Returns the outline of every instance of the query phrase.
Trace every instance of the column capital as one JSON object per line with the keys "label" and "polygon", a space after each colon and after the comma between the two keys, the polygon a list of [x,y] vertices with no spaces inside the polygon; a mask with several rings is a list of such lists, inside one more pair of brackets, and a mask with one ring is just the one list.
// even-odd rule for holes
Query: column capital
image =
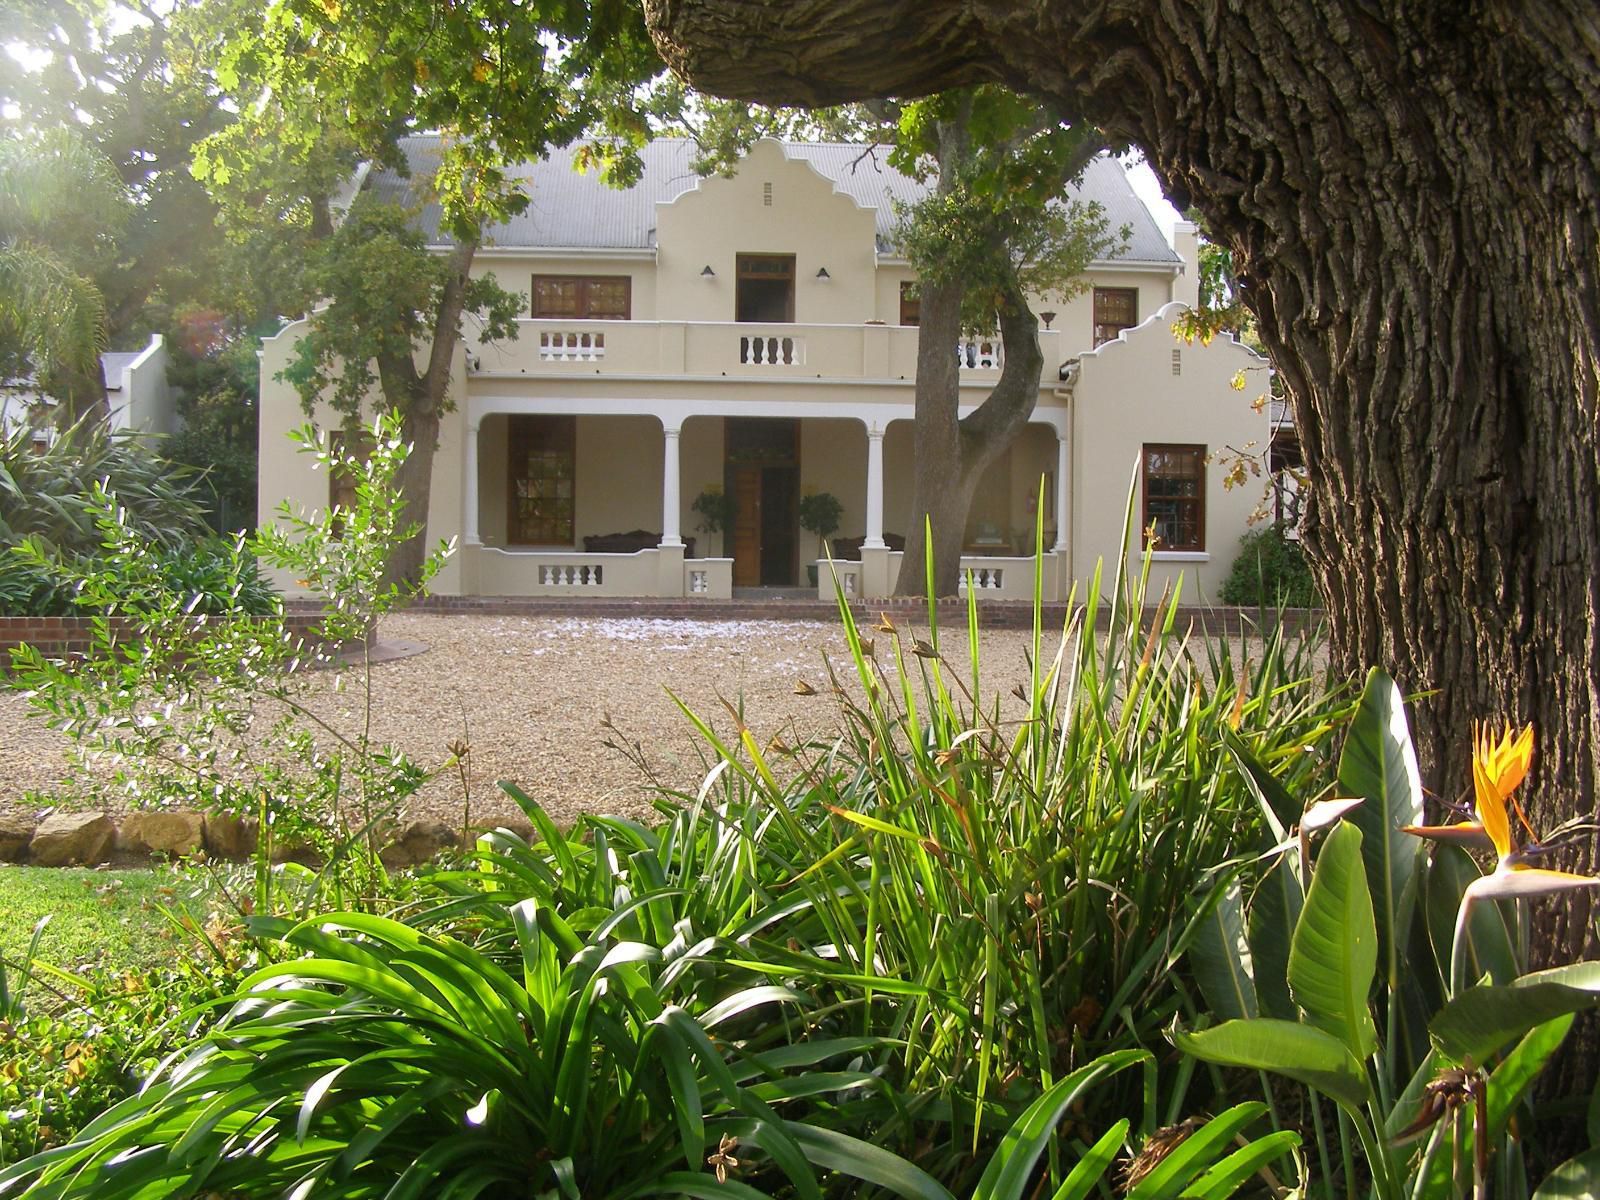
{"label": "column capital", "polygon": [[670,426],[663,424],[663,433],[666,438],[675,439],[679,437],[681,433],[681,426]]}

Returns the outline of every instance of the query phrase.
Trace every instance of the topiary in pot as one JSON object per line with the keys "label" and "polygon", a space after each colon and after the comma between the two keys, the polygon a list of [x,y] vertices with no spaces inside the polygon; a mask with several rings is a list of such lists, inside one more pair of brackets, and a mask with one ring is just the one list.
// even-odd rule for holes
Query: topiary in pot
{"label": "topiary in pot", "polygon": [[[799,519],[801,527],[817,536],[818,542],[818,558],[826,553],[825,540],[839,528],[843,510],[842,503],[832,493],[816,492],[804,496],[799,503]],[[817,568],[814,563],[807,568],[810,586],[817,586]]]}

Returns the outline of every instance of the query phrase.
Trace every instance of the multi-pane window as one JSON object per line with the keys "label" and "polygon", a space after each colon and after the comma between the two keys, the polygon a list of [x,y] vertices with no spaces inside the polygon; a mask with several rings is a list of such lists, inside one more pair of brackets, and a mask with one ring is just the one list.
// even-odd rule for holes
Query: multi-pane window
{"label": "multi-pane window", "polygon": [[1137,324],[1138,292],[1137,288],[1095,288],[1093,293],[1094,321],[1094,346],[1116,339],[1121,331]]}
{"label": "multi-pane window", "polygon": [[627,320],[631,318],[631,276],[576,276],[534,275],[532,279],[531,316],[536,319]]}
{"label": "multi-pane window", "polygon": [[1204,496],[1206,447],[1198,445],[1148,445],[1143,446],[1143,526],[1155,539],[1155,549],[1174,551],[1204,551]]}
{"label": "multi-pane window", "polygon": [[912,281],[901,281],[899,288],[899,325],[904,326],[918,326],[920,322],[920,298],[917,292],[917,284]]}
{"label": "multi-pane window", "polygon": [[508,508],[507,543],[522,545],[572,545],[574,541],[575,485],[575,416],[513,415],[509,420]]}

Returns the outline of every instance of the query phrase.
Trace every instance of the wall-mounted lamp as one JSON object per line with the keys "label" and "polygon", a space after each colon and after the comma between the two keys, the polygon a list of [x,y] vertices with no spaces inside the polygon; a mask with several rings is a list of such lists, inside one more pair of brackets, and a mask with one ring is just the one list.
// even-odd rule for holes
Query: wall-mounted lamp
{"label": "wall-mounted lamp", "polygon": [[702,278],[710,279],[715,277],[716,274],[711,265],[706,264],[700,274]]}
{"label": "wall-mounted lamp", "polygon": [[831,281],[831,276],[825,266],[817,271],[815,278],[818,283],[825,283]]}
{"label": "wall-mounted lamp", "polygon": [[1046,330],[1051,329],[1051,324],[1057,315],[1055,311],[1042,311],[1039,315],[1044,324]]}

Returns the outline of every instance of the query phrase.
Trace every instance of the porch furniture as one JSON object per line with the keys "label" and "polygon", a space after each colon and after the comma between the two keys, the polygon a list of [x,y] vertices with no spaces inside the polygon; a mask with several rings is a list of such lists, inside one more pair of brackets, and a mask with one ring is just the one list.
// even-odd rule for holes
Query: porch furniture
{"label": "porch furniture", "polygon": [[[630,554],[659,546],[663,534],[640,529],[634,531],[585,536],[583,540],[585,553]],[[695,537],[683,537],[686,558],[695,558]]]}
{"label": "porch furniture", "polygon": [[[860,561],[862,546],[866,538],[860,537],[833,539],[831,545],[835,561]],[[885,533],[882,540],[891,552],[904,552],[905,538],[901,535],[893,533]]]}

